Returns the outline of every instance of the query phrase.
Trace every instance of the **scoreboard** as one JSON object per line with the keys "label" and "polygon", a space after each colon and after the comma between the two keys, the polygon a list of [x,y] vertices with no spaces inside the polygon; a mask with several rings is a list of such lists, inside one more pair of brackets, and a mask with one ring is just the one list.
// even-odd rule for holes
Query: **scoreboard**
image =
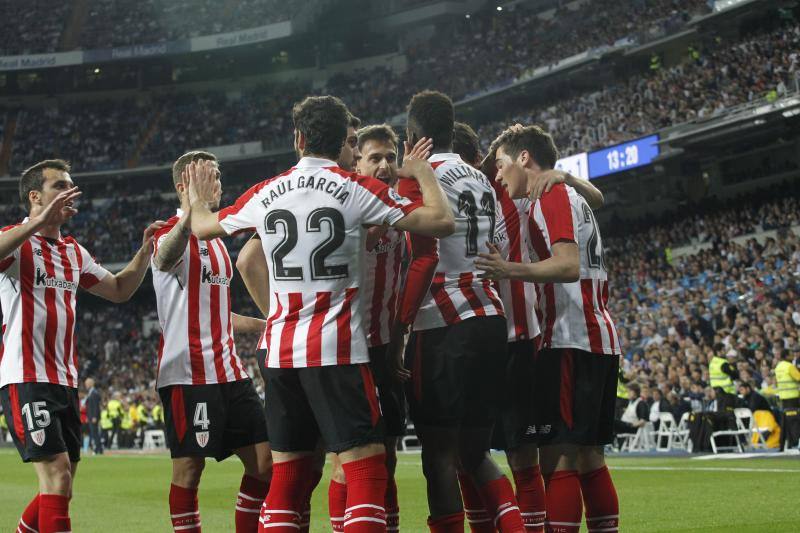
{"label": "scoreboard", "polygon": [[567,172],[583,179],[590,180],[604,176],[651,164],[660,152],[658,144],[659,136],[656,134],[629,141],[596,151],[577,154],[560,159],[556,164],[556,168]]}

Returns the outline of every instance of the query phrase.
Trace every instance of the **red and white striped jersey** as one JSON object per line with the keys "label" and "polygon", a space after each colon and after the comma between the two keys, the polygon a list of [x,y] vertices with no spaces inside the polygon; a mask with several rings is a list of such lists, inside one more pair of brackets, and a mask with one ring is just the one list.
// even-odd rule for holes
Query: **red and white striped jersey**
{"label": "red and white striped jersey", "polygon": [[428,158],[451,206],[455,220],[455,233],[439,240],[438,265],[431,284],[414,322],[414,330],[432,329],[457,323],[470,317],[504,315],[502,304],[495,289],[488,280],[480,279],[474,261],[479,251],[487,251],[485,243],[492,241],[495,232],[496,218],[496,195],[491,183],[484,174],[462,161],[459,155],[451,153],[439,153]]}
{"label": "red and white striped jersey", "polygon": [[369,347],[381,346],[389,343],[390,327],[394,321],[396,312],[398,291],[400,283],[403,248],[405,244],[404,233],[393,228],[389,228],[374,248],[366,251],[364,277],[364,300],[367,304],[367,337]]}
{"label": "red and white striped jersey", "polygon": [[608,309],[608,278],[599,228],[593,213],[583,197],[571,187],[559,184],[543,195],[531,208],[528,219],[532,248],[531,253],[533,260],[544,260],[552,256],[552,245],[560,241],[571,241],[578,245],[580,261],[580,281],[572,283],[537,284],[539,303],[538,311],[542,332],[541,348],[575,348],[598,354],[620,354],[620,347],[616,328]]}
{"label": "red and white striped jersey", "polygon": [[218,216],[219,223],[228,234],[247,229],[258,231],[268,264],[270,279],[270,315],[259,347],[268,350],[267,366],[271,368],[293,368],[364,363],[369,361],[365,325],[369,302],[363,297],[365,263],[366,225],[394,224],[420,205],[404,198],[379,180],[346,172],[329,160],[304,157],[291,170],[256,185],[247,191],[231,206],[221,210]]}
{"label": "red and white striped jersey", "polygon": [[[161,271],[151,262],[151,266],[159,320],[162,332],[158,358],[157,388],[173,385],[195,385],[223,383],[249,378],[236,351],[232,326],[230,284],[233,277],[232,263],[225,245],[221,239],[202,241],[191,235],[182,257],[170,271]],[[179,210],[178,216],[172,218],[155,235],[154,257],[169,232],[178,222],[182,214]]]}
{"label": "red and white striped jersey", "polygon": [[70,236],[52,240],[36,234],[27,240],[8,257],[0,260],[0,301],[3,317],[3,338],[0,347],[0,388],[8,384],[30,382],[58,384],[78,388],[78,369],[74,332],[76,313],[76,295],[79,286],[87,290],[111,274],[97,263],[87,251]]}
{"label": "red and white striped jersey", "polygon": [[[510,261],[520,263],[531,262],[529,227],[527,223],[528,213],[532,204],[528,198],[512,200],[503,186],[493,180],[492,184],[498,197],[499,213],[494,241],[503,257]],[[516,280],[499,280],[496,286],[506,314],[509,342],[532,339],[540,334],[539,323],[535,313],[536,303],[536,292],[534,284]]]}

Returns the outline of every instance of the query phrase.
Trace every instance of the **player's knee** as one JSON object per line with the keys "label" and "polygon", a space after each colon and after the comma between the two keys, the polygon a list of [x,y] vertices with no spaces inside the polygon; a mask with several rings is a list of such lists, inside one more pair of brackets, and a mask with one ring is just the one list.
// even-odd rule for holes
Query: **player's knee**
{"label": "player's knee", "polygon": [[456,472],[458,465],[458,459],[456,451],[445,448],[425,449],[424,446],[421,455],[423,472],[426,477],[445,475],[451,471]]}
{"label": "player's knee", "polygon": [[337,461],[337,462],[333,463],[331,473],[331,479],[340,484],[345,484],[346,482],[345,474],[343,469],[341,463]]}
{"label": "player's knee", "polygon": [[192,458],[192,459],[182,460],[175,462],[173,468],[173,483],[185,487],[198,487],[205,465],[205,460]]}

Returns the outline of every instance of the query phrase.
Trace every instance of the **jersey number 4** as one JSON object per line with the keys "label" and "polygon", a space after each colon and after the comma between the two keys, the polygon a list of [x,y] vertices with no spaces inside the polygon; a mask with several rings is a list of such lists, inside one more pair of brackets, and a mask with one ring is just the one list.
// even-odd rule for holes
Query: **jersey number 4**
{"label": "jersey number 4", "polygon": [[[349,269],[347,264],[327,265],[325,261],[327,257],[337,250],[345,240],[345,223],[343,215],[338,210],[327,207],[323,207],[314,210],[308,215],[305,231],[309,233],[323,233],[323,223],[327,226],[328,236],[311,252],[309,263],[312,280],[336,279],[349,277]],[[286,266],[285,261],[286,256],[296,247],[298,239],[298,224],[295,215],[288,210],[279,209],[269,212],[265,218],[265,233],[278,235],[278,226],[282,227],[283,239],[273,250],[271,254],[274,266],[273,276],[277,280],[288,280],[299,281],[304,279],[304,270],[302,266]]]}

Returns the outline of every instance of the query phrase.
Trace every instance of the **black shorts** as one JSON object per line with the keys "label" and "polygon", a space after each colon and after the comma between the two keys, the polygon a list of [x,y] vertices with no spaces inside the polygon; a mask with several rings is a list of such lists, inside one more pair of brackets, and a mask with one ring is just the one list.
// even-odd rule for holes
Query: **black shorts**
{"label": "black shorts", "polygon": [[533,397],[534,367],[536,352],[536,344],[534,340],[521,340],[508,343],[508,363],[506,377],[506,391],[505,402],[493,431],[491,448],[502,450],[513,450],[526,443],[535,443],[532,411]]}
{"label": "black shorts", "polygon": [[246,379],[227,383],[202,385],[173,385],[158,389],[164,410],[167,443],[173,458],[188,457],[212,457],[219,461],[231,456],[236,449],[268,441],[266,421],[263,407],[251,380]]}
{"label": "black shorts", "polygon": [[533,404],[536,440],[540,446],[563,444],[594,446],[609,444],[613,441],[617,378],[619,363],[619,355],[595,354],[576,349],[543,349],[538,352],[534,369]]}
{"label": "black shorts", "polygon": [[417,331],[410,335],[405,355],[405,366],[412,372],[412,379],[405,385],[411,417],[416,426],[488,428],[493,426],[502,407],[505,388],[507,358],[507,338],[505,317],[497,316],[485,317],[473,317],[446,327]]}
{"label": "black shorts", "polygon": [[82,442],[79,399],[77,389],[61,385],[46,383],[20,383],[7,385],[0,390],[0,397],[10,433],[20,455],[25,463],[67,452],[71,462],[79,462]]}
{"label": "black shorts", "polygon": [[[383,443],[385,436],[384,425],[377,396],[376,387],[368,364],[355,364],[300,368],[268,368],[264,369],[265,385],[265,405],[272,449],[281,452],[310,452],[315,450],[321,438],[328,452],[338,453],[371,443]],[[260,349],[257,356],[261,357],[265,354]]]}
{"label": "black shorts", "polygon": [[391,375],[387,357],[388,344],[369,348],[370,365],[378,392],[379,403],[388,437],[401,437],[405,435],[406,429],[406,418],[405,397],[402,383]]}

